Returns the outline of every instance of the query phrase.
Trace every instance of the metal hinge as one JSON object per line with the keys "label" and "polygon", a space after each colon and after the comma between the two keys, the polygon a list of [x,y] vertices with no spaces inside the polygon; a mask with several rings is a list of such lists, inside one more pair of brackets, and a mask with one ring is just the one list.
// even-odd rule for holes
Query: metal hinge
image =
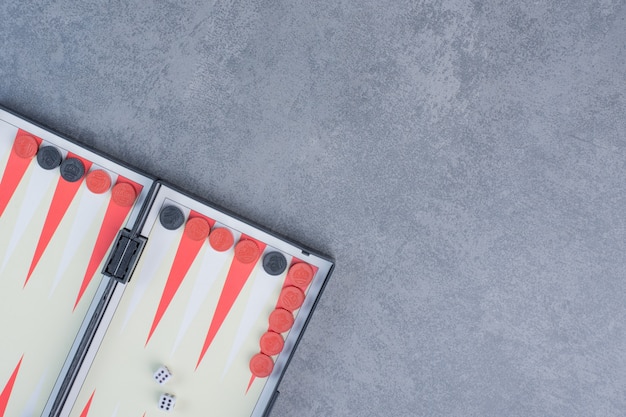
{"label": "metal hinge", "polygon": [[122,229],[119,233],[116,241],[102,272],[106,276],[113,278],[119,282],[125,284],[129,281],[132,274],[136,266],[142,251],[148,239],[138,235],[133,235],[129,229]]}

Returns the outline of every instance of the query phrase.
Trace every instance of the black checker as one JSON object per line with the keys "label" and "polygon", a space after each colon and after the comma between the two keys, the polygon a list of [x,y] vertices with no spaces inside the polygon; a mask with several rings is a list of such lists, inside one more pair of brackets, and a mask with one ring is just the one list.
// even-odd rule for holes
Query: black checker
{"label": "black checker", "polygon": [[282,274],[285,270],[287,266],[287,262],[285,256],[278,252],[268,252],[263,259],[263,267],[265,271],[269,274],[274,276]]}
{"label": "black checker", "polygon": [[80,159],[74,158],[67,158],[61,163],[60,168],[61,175],[66,181],[71,182],[77,182],[83,177],[85,173],[85,169],[84,165]]}
{"label": "black checker", "polygon": [[41,168],[47,170],[51,170],[56,168],[60,166],[62,161],[62,156],[59,150],[52,146],[45,146],[40,148],[37,154],[37,161]]}
{"label": "black checker", "polygon": [[165,229],[170,230],[175,230],[182,226],[185,221],[185,217],[182,211],[178,208],[174,206],[167,206],[161,210],[159,218],[162,225]]}

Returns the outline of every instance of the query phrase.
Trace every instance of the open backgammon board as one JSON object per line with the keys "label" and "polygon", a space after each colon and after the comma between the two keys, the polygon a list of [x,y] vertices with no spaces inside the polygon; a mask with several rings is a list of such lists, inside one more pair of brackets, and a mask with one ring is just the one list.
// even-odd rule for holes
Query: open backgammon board
{"label": "open backgammon board", "polygon": [[0,348],[0,416],[185,416],[260,417],[268,415],[277,394],[278,385],[334,266],[331,259],[264,229],[84,147],[5,110],[0,110],[0,329],[4,338]]}

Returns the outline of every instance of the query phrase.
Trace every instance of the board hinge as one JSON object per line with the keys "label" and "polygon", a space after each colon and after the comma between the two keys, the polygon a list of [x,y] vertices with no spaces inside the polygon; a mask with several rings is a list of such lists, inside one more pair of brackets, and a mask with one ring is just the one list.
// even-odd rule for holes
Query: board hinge
{"label": "board hinge", "polygon": [[112,250],[102,272],[106,276],[113,278],[119,282],[124,284],[128,283],[133,272],[136,266],[147,240],[144,236],[133,235],[131,231],[127,229],[122,229],[119,233],[115,242]]}

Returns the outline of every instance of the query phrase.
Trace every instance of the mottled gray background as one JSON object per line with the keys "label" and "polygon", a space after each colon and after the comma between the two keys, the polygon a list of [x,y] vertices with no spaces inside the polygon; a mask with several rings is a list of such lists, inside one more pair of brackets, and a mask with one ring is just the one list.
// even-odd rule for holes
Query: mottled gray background
{"label": "mottled gray background", "polygon": [[141,1],[1,1],[0,103],[271,228],[335,257],[338,266],[283,383],[273,417],[351,416],[626,416],[625,252],[626,248],[626,2],[622,0],[509,2],[501,1],[381,1],[371,0],[259,1],[149,0]]}

